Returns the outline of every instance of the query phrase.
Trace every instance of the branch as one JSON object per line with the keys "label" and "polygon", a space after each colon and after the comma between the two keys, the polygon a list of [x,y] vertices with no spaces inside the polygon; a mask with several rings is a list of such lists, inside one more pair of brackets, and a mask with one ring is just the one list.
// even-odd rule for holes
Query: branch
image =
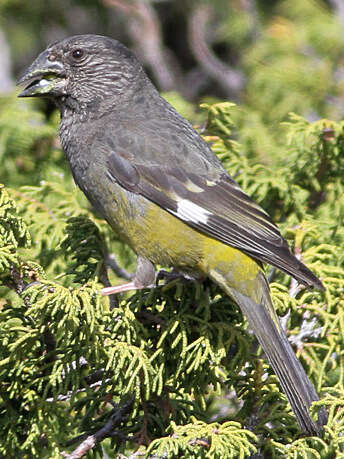
{"label": "branch", "polygon": [[228,97],[238,99],[238,94],[242,90],[244,83],[244,79],[243,74],[239,71],[222,62],[214,53],[207,41],[207,35],[209,34],[208,25],[214,14],[214,10],[211,5],[201,3],[194,10],[189,21],[188,28],[189,41],[191,49],[197,61],[208,75],[218,82],[226,93]]}
{"label": "branch", "polygon": [[197,100],[198,95],[205,89],[210,85],[211,79],[209,75],[204,72],[200,65],[199,65],[187,72],[184,78],[184,87],[183,94],[186,99],[191,100]]}
{"label": "branch", "polygon": [[139,0],[103,0],[104,4],[116,8],[126,15],[128,19],[128,30],[132,40],[137,48],[139,53],[143,60],[151,69],[159,87],[163,91],[169,91],[177,88],[177,74],[178,64],[173,57],[171,52],[163,45],[162,33],[160,25],[160,21],[155,11],[150,2]]}
{"label": "branch", "polygon": [[[294,277],[291,277],[290,285],[289,290],[289,294],[291,298],[296,298],[296,297],[300,291],[304,289],[304,286],[297,281]],[[294,254],[297,259],[301,261],[302,256],[300,247],[295,247],[294,250]]]}
{"label": "branch", "polygon": [[134,398],[132,398],[121,407],[117,405],[109,419],[105,425],[99,430],[93,434],[89,436],[70,454],[63,452],[62,455],[68,459],[78,459],[82,457],[89,451],[94,448],[95,445],[103,440],[108,437],[118,436],[121,437],[121,433],[114,431],[114,428],[120,424],[121,422],[125,421],[131,409],[133,404]]}
{"label": "branch", "polygon": [[254,42],[257,40],[260,33],[260,24],[258,11],[257,7],[256,0],[240,0],[240,4],[243,9],[245,10],[248,15],[250,19],[251,30],[250,31],[251,40]]}
{"label": "branch", "polygon": [[131,280],[134,278],[135,274],[129,272],[123,268],[118,265],[113,254],[108,254],[105,258],[105,264],[113,270],[115,274],[119,277],[127,280]]}
{"label": "branch", "polygon": [[[316,317],[311,320],[307,320],[306,313],[303,315],[303,319],[301,324],[300,331],[298,335],[289,335],[288,338],[289,342],[294,345],[301,350],[304,344],[304,339],[309,337],[312,338],[316,338],[320,335],[322,331],[322,327],[317,327],[318,323]],[[305,288],[302,284],[299,284],[297,280],[292,277],[290,282],[289,295],[293,298],[295,298],[299,292]],[[287,322],[290,316],[290,310],[284,317],[280,319],[282,327],[285,331],[287,328]],[[295,257],[299,260],[303,259],[302,258],[301,248],[296,246],[294,250]]]}
{"label": "branch", "polygon": [[[109,280],[106,268],[106,262],[105,259],[101,266],[99,273],[99,279],[104,286],[105,287],[110,287],[111,285],[110,281]],[[118,305],[118,299],[116,295],[109,295],[110,310],[111,309],[112,310],[119,306]]]}
{"label": "branch", "polygon": [[10,55],[9,47],[5,35],[0,28],[0,93],[5,93],[10,92],[13,88],[14,84],[11,77],[11,73],[10,66],[11,68]]}
{"label": "branch", "polygon": [[344,4],[343,0],[329,0],[329,2],[333,9],[335,14],[338,18],[342,25],[344,25]]}
{"label": "branch", "polygon": [[310,320],[303,319],[300,329],[300,332],[296,335],[290,335],[288,338],[291,344],[295,345],[298,349],[302,349],[304,345],[305,338],[309,338],[316,339],[321,335],[322,331],[322,327],[318,327],[318,321],[316,317],[315,317]]}
{"label": "branch", "polygon": [[[52,403],[56,401],[67,401],[69,400],[78,393],[86,392],[87,388],[83,388],[81,389],[73,390],[69,391],[65,394],[60,394],[55,397],[57,398],[51,397],[47,398],[45,402]],[[110,378],[103,379],[105,380],[100,379],[92,383],[91,383],[87,380],[87,376],[85,379],[86,384],[88,384],[90,390],[94,388],[99,387],[105,383],[106,384],[109,380],[110,382]],[[96,374],[104,370],[97,370],[95,373],[90,375],[91,379],[95,378],[99,375]],[[85,435],[82,436],[85,437]]]}

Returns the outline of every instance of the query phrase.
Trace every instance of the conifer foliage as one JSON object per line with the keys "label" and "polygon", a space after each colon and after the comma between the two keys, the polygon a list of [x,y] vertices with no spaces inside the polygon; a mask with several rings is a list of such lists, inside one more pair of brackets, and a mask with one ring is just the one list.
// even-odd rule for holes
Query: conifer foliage
{"label": "conifer foliage", "polygon": [[343,228],[344,124],[323,120],[312,123],[294,114],[282,125],[280,138],[272,140],[279,147],[269,165],[263,164],[258,155],[248,158],[239,140],[245,136],[240,126],[245,115],[241,109],[229,103],[202,105],[208,120],[203,135],[240,185],[272,215],[296,253],[322,280],[326,288],[325,293],[306,290],[281,272],[267,268],[274,302],[298,356],[323,399],[312,406],[314,413],[323,405],[330,412],[323,438],[301,438],[295,419],[275,377],[236,305],[211,283],[177,280],[110,301],[99,294],[101,286],[123,281],[134,269],[135,257],[91,208],[74,184],[56,139],[57,118],[44,121],[32,102],[18,102],[13,97],[1,101],[0,127],[1,137],[0,165],[3,184],[0,189],[0,455],[9,457],[76,458],[86,454],[90,457],[134,457],[243,458],[258,453],[263,457],[320,458],[344,457],[344,319],[344,232]]}

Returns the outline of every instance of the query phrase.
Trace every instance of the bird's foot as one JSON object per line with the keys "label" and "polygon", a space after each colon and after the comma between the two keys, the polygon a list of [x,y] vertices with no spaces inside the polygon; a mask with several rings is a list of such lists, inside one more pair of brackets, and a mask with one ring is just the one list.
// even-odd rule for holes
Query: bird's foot
{"label": "bird's foot", "polygon": [[140,257],[138,259],[138,268],[132,281],[121,285],[106,287],[100,290],[103,296],[121,293],[132,290],[138,290],[146,288],[153,288],[159,285],[160,280],[165,280],[164,286],[176,281],[180,281],[184,283],[190,281],[200,281],[204,280],[203,278],[195,277],[177,271],[173,269],[171,272],[165,270],[161,270],[156,274],[153,264],[147,260]]}
{"label": "bird's foot", "polygon": [[163,285],[166,285],[174,281],[180,281],[184,283],[190,281],[190,280],[194,281],[199,279],[186,274],[184,274],[180,272],[173,269],[172,271],[167,271],[162,269],[157,273],[156,278],[156,285],[158,285],[161,280],[165,280],[165,284]]}
{"label": "bird's foot", "polygon": [[148,285],[144,285],[139,283],[134,280],[128,283],[115,286],[106,287],[102,289],[101,290],[101,294],[105,296],[115,294],[121,293],[132,290],[138,290],[146,288],[150,288],[155,286],[154,284]]}
{"label": "bird's foot", "polygon": [[120,285],[116,286],[112,286],[101,289],[101,294],[105,296],[108,295],[116,294],[132,290],[138,290],[146,288],[150,288],[155,286],[154,282],[155,278],[155,272],[153,264],[148,260],[138,256],[138,264],[136,272],[133,280],[125,284]]}

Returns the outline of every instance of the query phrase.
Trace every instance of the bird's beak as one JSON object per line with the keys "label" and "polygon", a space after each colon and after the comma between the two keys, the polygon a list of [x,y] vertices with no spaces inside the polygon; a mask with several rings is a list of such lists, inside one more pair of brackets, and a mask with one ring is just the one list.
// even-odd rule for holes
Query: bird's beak
{"label": "bird's beak", "polygon": [[63,64],[57,60],[49,61],[49,52],[46,50],[38,56],[38,57],[24,73],[17,82],[18,85],[24,85],[24,90],[17,97],[45,97],[61,95],[65,92],[63,90],[66,82],[64,68]]}

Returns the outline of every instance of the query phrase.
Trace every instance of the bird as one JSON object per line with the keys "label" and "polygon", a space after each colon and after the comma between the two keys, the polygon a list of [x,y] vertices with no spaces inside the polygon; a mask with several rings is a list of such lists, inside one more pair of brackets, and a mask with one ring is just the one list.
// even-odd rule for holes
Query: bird
{"label": "bird", "polygon": [[124,242],[132,248],[137,256],[137,268],[133,279],[126,284],[103,288],[101,292],[105,295],[155,286],[155,265],[166,266],[196,278],[209,278],[237,303],[260,344],[288,399],[301,429],[307,435],[321,435],[327,419],[325,410],[320,410],[316,421],[310,416],[309,409],[313,401],[319,400],[318,394],[295,355],[274,309],[263,265],[267,263],[287,273],[306,286],[324,290],[323,284],[291,251],[279,230],[267,213],[244,192],[227,172],[220,161],[199,134],[159,93],[132,52],[117,40],[99,35],[75,35],[52,44],[38,56],[17,82],[23,87],[18,97],[44,97],[52,99],[60,112],[59,136],[75,182],[91,203]]}

